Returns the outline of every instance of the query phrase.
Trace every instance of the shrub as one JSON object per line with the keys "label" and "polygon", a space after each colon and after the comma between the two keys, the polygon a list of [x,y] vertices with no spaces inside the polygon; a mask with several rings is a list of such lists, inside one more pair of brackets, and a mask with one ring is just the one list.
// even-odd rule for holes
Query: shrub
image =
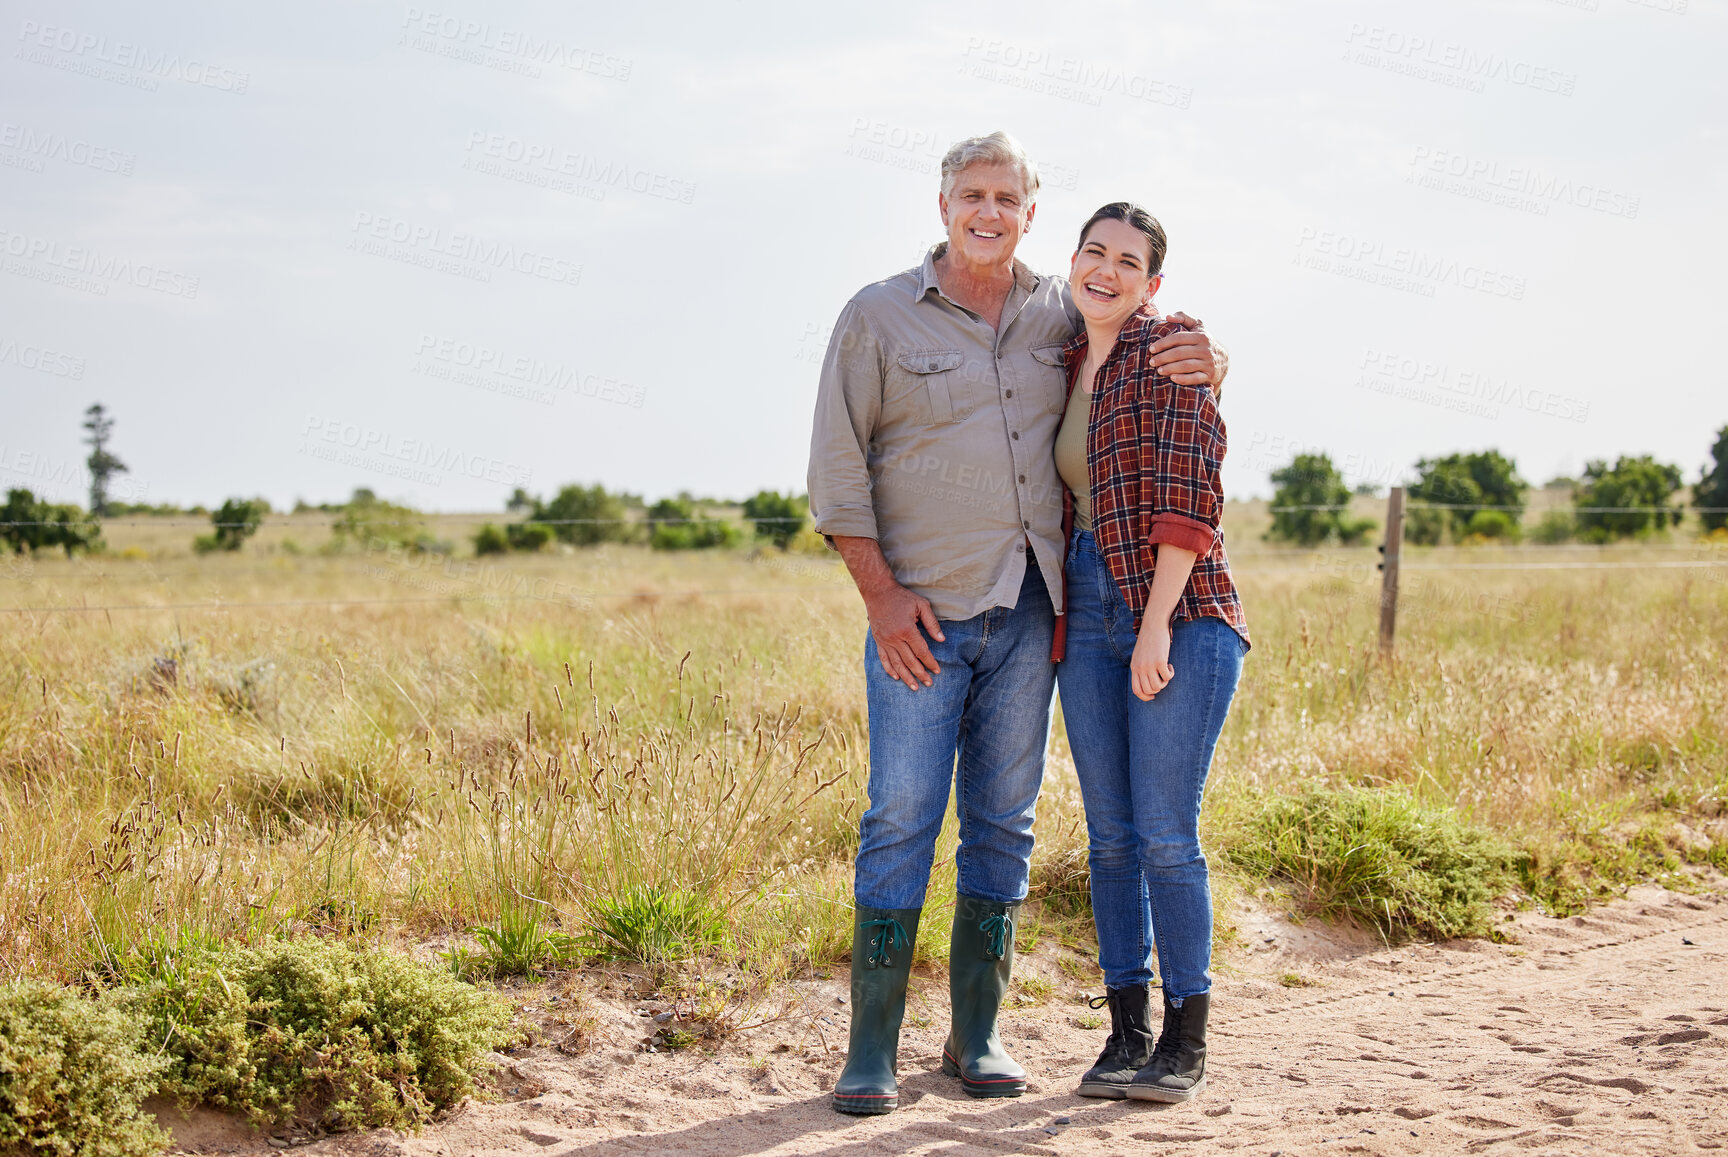
{"label": "shrub", "polygon": [[46,548],[61,547],[69,559],[77,550],[92,551],[101,549],[100,525],[76,506],[37,501],[32,491],[25,489],[8,490],[6,504],[0,508],[0,543],[9,544],[16,553],[34,552]]}
{"label": "shrub", "polygon": [[256,533],[264,515],[270,513],[270,504],[264,499],[241,499],[229,498],[212,516],[213,534],[194,538],[194,548],[199,554],[215,551],[238,551],[246,539]]}
{"label": "shrub", "polygon": [[1465,526],[1466,539],[1517,541],[1521,534],[1519,523],[1509,512],[1497,510],[1481,510],[1472,513]]}
{"label": "shrub", "polygon": [[1348,916],[1375,927],[1389,942],[1418,937],[1439,939],[1490,934],[1494,929],[1492,901],[1513,884],[1514,851],[1485,829],[1475,826],[1450,809],[1422,804],[1402,789],[1310,788],[1300,794],[1269,796],[1247,817],[1246,830],[1228,846],[1227,858],[1257,874],[1294,883],[1313,912],[1326,917]]}
{"label": "shrub", "polygon": [[532,512],[528,522],[556,522],[552,529],[558,540],[575,545],[591,545],[607,542],[626,542],[635,539],[637,528],[628,522],[628,496],[608,493],[601,485],[588,487],[570,485],[563,487],[551,501],[542,503],[537,499],[532,500]]}
{"label": "shrub", "polygon": [[1716,431],[1716,439],[1711,449],[1713,464],[1693,487],[1694,505],[1706,511],[1700,515],[1704,531],[1712,532],[1728,528],[1728,424]]}
{"label": "shrub", "polygon": [[675,498],[662,499],[649,508],[650,547],[660,550],[703,549],[738,545],[742,538],[741,530],[731,523],[699,516],[695,501],[687,494],[681,494]]}
{"label": "shrub", "polygon": [[543,550],[555,540],[554,528],[545,524],[529,522],[512,524],[505,527],[506,538],[509,546],[513,550],[533,552]]}
{"label": "shrub", "polygon": [[333,527],[334,545],[339,549],[351,542],[366,549],[404,549],[418,553],[448,549],[447,543],[442,546],[425,527],[423,515],[411,508],[380,499],[369,489],[361,488],[356,490]]}
{"label": "shrub", "polygon": [[1534,542],[1547,545],[1559,544],[1571,541],[1576,532],[1575,516],[1571,512],[1562,510],[1549,510],[1544,513],[1530,533],[1530,537]]}
{"label": "shrub", "polygon": [[1576,515],[1581,540],[1600,543],[1659,530],[1669,523],[1677,525],[1683,516],[1679,507],[1662,510],[1634,509],[1640,507],[1666,507],[1669,497],[1682,485],[1679,467],[1659,462],[1649,455],[1637,457],[1621,456],[1611,468],[1604,460],[1588,462],[1583,480],[1574,493],[1577,506],[1591,508],[1622,508],[1603,511],[1583,511]]}
{"label": "shrub", "polygon": [[[1292,542],[1301,546],[1314,546],[1338,535],[1341,510],[1317,509],[1293,509],[1304,507],[1342,507],[1349,502],[1350,492],[1327,454],[1298,454],[1289,465],[1271,473],[1274,488],[1272,524],[1264,538]],[[1366,533],[1353,523],[1352,534]]]}
{"label": "shrub", "polygon": [[389,950],[304,939],[275,942],[259,948],[227,948],[181,962],[175,973],[129,994],[172,1061],[162,1088],[182,1101],[242,1112],[256,1123],[283,1123],[299,1112],[327,1129],[418,1125],[470,1093],[487,1053],[511,1039],[509,1006],[503,1000]]}
{"label": "shrub", "polygon": [[784,496],[774,491],[764,490],[745,500],[743,507],[744,516],[753,521],[756,536],[770,541],[784,551],[803,528],[807,519],[807,498],[789,494]]}
{"label": "shrub", "polygon": [[504,530],[495,524],[488,523],[481,526],[474,536],[475,554],[480,555],[503,554],[510,550],[510,544]]}
{"label": "shrub", "polygon": [[1509,515],[1506,521],[1515,527],[1523,512],[1528,484],[1518,476],[1515,463],[1494,449],[1479,452],[1459,453],[1417,461],[1418,480],[1409,487],[1410,499],[1439,506],[1488,506],[1512,508],[1506,511],[1474,511],[1463,509],[1417,512],[1407,536],[1415,543],[1434,544],[1440,540],[1442,526],[1448,527],[1455,539],[1478,533],[1485,537],[1507,537],[1475,529],[1472,525],[1479,514]]}
{"label": "shrub", "polygon": [[139,1157],[160,1152],[170,1138],[139,1110],[142,1103],[155,1089],[168,1060],[139,1052],[139,1027],[135,1019],[111,1003],[83,998],[68,988],[28,979],[0,984],[0,1153],[65,1157]]}

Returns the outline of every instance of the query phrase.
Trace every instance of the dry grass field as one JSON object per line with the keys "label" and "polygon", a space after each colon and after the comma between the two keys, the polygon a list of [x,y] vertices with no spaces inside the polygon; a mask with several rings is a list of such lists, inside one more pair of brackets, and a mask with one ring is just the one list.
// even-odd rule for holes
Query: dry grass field
{"label": "dry grass field", "polygon": [[[663,552],[620,546],[490,556],[331,546],[327,520],[304,516],[266,529],[240,552],[196,555],[185,520],[110,522],[103,555],[0,558],[0,1078],[0,1138],[92,1136],[132,1120],[151,1089],[273,1125],[273,1145],[362,1126],[423,1123],[460,1102],[511,1038],[563,1055],[635,1041],[559,1081],[606,1098],[638,1054],[753,1050],[794,1020],[803,1081],[823,1082],[842,1023],[810,996],[843,974],[850,941],[850,865],[866,775],[861,604],[839,564],[824,549]],[[1396,659],[1378,654],[1379,578],[1372,549],[1307,552],[1267,548],[1265,504],[1232,505],[1226,526],[1256,643],[1218,753],[1204,822],[1220,902],[1219,975],[1258,1002],[1326,978],[1300,959],[1271,986],[1250,976],[1269,946],[1322,916],[1365,945],[1518,938],[1517,919],[1577,913],[1645,881],[1696,892],[1728,868],[1728,548],[1689,540],[1605,548],[1467,547],[1407,551]],[[1043,798],[1015,1006],[1084,1050],[1097,1018],[1056,1013],[1099,982],[1090,947],[1082,808],[1058,715]],[[947,920],[924,920],[918,947],[931,986],[946,963]],[[951,816],[927,904],[938,911],[953,900]],[[463,545],[475,520],[432,519],[436,538]],[[115,1154],[153,1153],[159,1137],[141,1122]],[[914,1029],[940,1031],[934,987]],[[754,1059],[739,1079],[780,1081]],[[656,1114],[685,1122],[673,1093]],[[1074,1058],[1046,1057],[1057,1080]],[[77,1097],[54,1083],[77,1070]]]}
{"label": "dry grass field", "polygon": [[[822,553],[656,553],[625,547],[483,559],[376,552],[321,554],[318,519],[267,529],[239,555],[192,556],[187,525],[111,524],[108,556],[0,560],[0,863],[0,973],[70,980],[181,946],[309,931],[437,945],[472,972],[609,955],[665,960],[708,955],[770,980],[837,960],[846,950],[849,865],[867,760],[859,665],[864,616],[842,570]],[[1586,549],[1466,548],[1408,552],[1396,662],[1382,662],[1374,646],[1379,582],[1372,551],[1277,552],[1257,541],[1264,507],[1239,503],[1229,525],[1256,645],[1218,755],[1207,816],[1215,862],[1249,891],[1272,882],[1324,909],[1340,887],[1323,840],[1265,857],[1266,802],[1315,786],[1391,789],[1414,809],[1391,824],[1450,814],[1495,833],[1517,854],[1516,896],[1565,910],[1640,878],[1680,879],[1687,862],[1722,859],[1728,847],[1728,689],[1720,649],[1728,630],[1728,551],[1694,544]],[[1059,723],[1040,819],[1035,892],[1074,935],[1084,935],[1084,828]],[[951,867],[933,883],[932,904],[953,888]],[[940,960],[946,938],[932,933],[922,949]],[[436,527],[453,540],[473,523]]]}

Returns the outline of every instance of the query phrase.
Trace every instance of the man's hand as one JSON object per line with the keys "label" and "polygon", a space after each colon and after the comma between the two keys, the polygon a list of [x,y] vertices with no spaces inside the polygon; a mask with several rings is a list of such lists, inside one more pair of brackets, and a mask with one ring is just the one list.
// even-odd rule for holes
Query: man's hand
{"label": "man's hand", "polygon": [[939,623],[928,600],[895,583],[864,593],[871,632],[876,644],[879,659],[889,676],[902,682],[915,691],[932,685],[932,676],[939,673],[939,666],[926,643],[924,631],[939,642],[945,640]]}
{"label": "man's hand", "polygon": [[875,538],[833,535],[832,539],[864,599],[879,658],[887,674],[915,691],[930,684],[939,667],[926,642],[924,632],[939,642],[946,640],[929,601],[898,584]]}
{"label": "man's hand", "polygon": [[1192,328],[1162,338],[1151,347],[1152,365],[1163,374],[1179,384],[1196,385],[1211,385],[1217,394],[1228,371],[1229,358],[1224,348],[1214,343],[1204,331],[1202,323],[1179,311],[1168,316]]}

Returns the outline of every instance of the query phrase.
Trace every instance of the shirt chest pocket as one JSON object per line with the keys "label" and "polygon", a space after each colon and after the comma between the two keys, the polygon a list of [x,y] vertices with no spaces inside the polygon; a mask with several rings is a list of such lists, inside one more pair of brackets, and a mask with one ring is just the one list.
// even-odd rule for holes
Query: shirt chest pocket
{"label": "shirt chest pocket", "polygon": [[938,350],[900,354],[891,373],[897,379],[890,395],[902,397],[920,419],[927,424],[942,424],[954,422],[969,416],[974,408],[973,399],[963,379],[963,352],[950,350]]}
{"label": "shirt chest pocket", "polygon": [[1049,413],[1060,414],[1065,412],[1067,401],[1067,370],[1063,357],[1064,343],[1032,347],[1030,363],[1033,396],[1042,400],[1045,408]]}

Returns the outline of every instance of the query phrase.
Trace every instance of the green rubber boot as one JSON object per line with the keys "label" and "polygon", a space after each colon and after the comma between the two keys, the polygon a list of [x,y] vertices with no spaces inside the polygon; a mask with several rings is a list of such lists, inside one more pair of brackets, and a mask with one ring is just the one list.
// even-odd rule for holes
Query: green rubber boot
{"label": "green rubber boot", "polygon": [[898,1107],[896,1072],[898,1041],[921,909],[888,910],[859,907],[856,911],[850,978],[851,1018],[847,1059],[833,1094],[833,1107],[839,1112],[858,1115],[885,1114]]}
{"label": "green rubber boot", "polygon": [[950,981],[952,1004],[952,1029],[943,1053],[943,1073],[961,1078],[963,1091],[975,1097],[1014,1097],[1024,1094],[1027,1073],[1003,1049],[997,1031],[997,1013],[1010,985],[1014,948],[1014,924],[1020,905],[993,902],[960,895],[957,899],[951,944]]}

